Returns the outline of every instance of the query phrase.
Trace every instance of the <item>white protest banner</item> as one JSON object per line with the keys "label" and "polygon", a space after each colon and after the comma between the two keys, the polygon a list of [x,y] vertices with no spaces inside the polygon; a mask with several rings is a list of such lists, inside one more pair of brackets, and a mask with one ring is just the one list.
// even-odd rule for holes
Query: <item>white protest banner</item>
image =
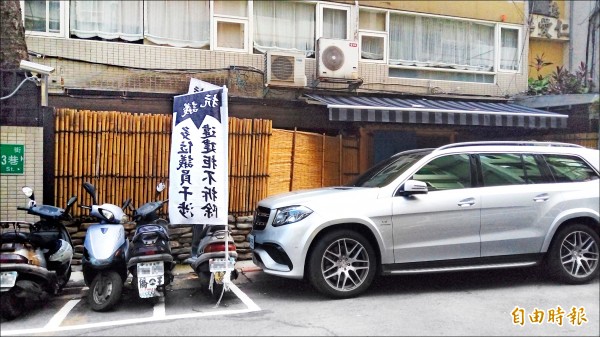
{"label": "white protest banner", "polygon": [[215,89],[181,95],[174,97],[173,111],[173,121],[169,181],[169,215],[171,224],[178,225],[206,224],[213,225],[226,225],[228,216],[228,122],[227,89],[224,85]]}
{"label": "white protest banner", "polygon": [[195,78],[191,78],[190,81],[189,90],[188,88],[188,93],[194,93],[211,90],[216,90],[222,88],[220,87],[215,85]]}

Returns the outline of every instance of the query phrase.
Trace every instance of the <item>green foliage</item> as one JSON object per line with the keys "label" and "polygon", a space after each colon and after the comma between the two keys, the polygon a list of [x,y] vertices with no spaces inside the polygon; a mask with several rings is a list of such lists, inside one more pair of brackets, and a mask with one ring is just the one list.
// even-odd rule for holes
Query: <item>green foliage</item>
{"label": "green foliage", "polygon": [[538,73],[546,66],[553,64],[544,60],[544,54],[540,55],[536,55],[534,62],[530,66],[537,70],[537,79],[529,77],[528,82],[528,88],[527,95],[534,95],[559,94],[579,94],[589,92],[595,85],[591,78],[587,78],[587,71],[585,63],[581,62],[575,74],[570,72],[562,66],[557,66],[555,71],[550,75],[543,76]]}
{"label": "green foliage", "polygon": [[530,95],[544,95],[548,93],[549,86],[550,82],[550,80],[549,76],[544,77],[540,76],[539,75],[538,79],[530,78],[528,80],[528,90],[527,94]]}

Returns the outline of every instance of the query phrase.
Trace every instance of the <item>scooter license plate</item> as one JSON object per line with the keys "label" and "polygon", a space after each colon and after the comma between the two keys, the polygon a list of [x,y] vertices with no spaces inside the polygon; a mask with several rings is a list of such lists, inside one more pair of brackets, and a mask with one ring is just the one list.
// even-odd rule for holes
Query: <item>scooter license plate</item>
{"label": "scooter license plate", "polygon": [[235,259],[232,257],[230,257],[229,262],[230,263],[226,264],[226,259],[222,258],[223,259],[210,259],[209,262],[209,268],[210,272],[218,272],[233,271],[235,266]]}
{"label": "scooter license plate", "polygon": [[11,288],[15,285],[18,274],[18,272],[14,271],[9,271],[5,272],[1,272],[0,275],[0,287],[3,288]]}
{"label": "scooter license plate", "polygon": [[160,261],[161,262],[146,262],[137,264],[137,278],[139,294],[140,298],[147,298],[156,296],[156,288],[159,286],[164,284],[164,262]]}

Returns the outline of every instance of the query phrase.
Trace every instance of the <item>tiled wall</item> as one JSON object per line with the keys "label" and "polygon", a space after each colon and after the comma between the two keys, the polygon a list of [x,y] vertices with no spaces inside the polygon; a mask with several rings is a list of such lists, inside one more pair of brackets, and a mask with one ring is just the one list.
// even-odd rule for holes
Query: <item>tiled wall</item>
{"label": "tiled wall", "polygon": [[[264,55],[227,52],[219,52],[195,49],[71,39],[28,36],[27,41],[29,51],[50,57],[33,59],[34,62],[50,65],[56,69],[50,77],[50,91],[62,92],[63,88],[85,88],[103,90],[145,91],[149,92],[178,94],[187,92],[190,77],[197,77],[222,86],[228,78],[234,82],[230,84],[230,94],[240,96],[261,97],[264,88],[262,74],[245,69],[231,69],[230,66],[240,67],[265,71]],[[373,93],[379,91],[418,94],[431,94],[431,88],[437,87],[438,92],[454,95],[476,95],[498,97],[511,96],[527,90],[527,64],[523,61],[521,73],[498,74],[496,84],[490,84],[410,79],[389,78],[387,65],[361,62],[359,66],[360,76],[364,81],[357,92]],[[316,65],[314,59],[306,59],[306,73],[309,87],[316,83],[315,78]],[[317,88],[348,88],[346,84],[319,83]],[[527,61],[527,54],[522,58]]]}
{"label": "tiled wall", "polygon": [[43,127],[24,127],[2,126],[0,129],[0,143],[5,144],[15,144],[24,145],[25,154],[24,163],[24,174],[0,174],[0,220],[18,220],[35,222],[40,218],[29,215],[24,211],[19,211],[15,208],[18,206],[26,207],[29,199],[22,193],[21,188],[24,186],[29,186],[33,188],[38,204],[43,204],[43,176],[44,172],[43,161]]}

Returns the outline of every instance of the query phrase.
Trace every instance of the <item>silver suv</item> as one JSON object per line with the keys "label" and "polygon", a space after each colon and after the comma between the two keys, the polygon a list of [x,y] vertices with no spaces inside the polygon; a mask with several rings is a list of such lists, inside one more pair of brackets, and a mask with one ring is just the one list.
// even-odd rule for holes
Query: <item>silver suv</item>
{"label": "silver suv", "polygon": [[552,276],[563,282],[574,284],[587,282],[598,276],[599,266],[599,151],[571,144],[542,142],[472,142],[451,144],[435,149],[424,149],[401,152],[379,163],[347,186],[295,191],[269,197],[260,201],[255,211],[253,229],[248,238],[253,252],[253,261],[267,273],[290,278],[306,278],[320,292],[335,298],[345,298],[358,295],[368,288],[376,274],[389,275],[532,266],[543,264]]}

